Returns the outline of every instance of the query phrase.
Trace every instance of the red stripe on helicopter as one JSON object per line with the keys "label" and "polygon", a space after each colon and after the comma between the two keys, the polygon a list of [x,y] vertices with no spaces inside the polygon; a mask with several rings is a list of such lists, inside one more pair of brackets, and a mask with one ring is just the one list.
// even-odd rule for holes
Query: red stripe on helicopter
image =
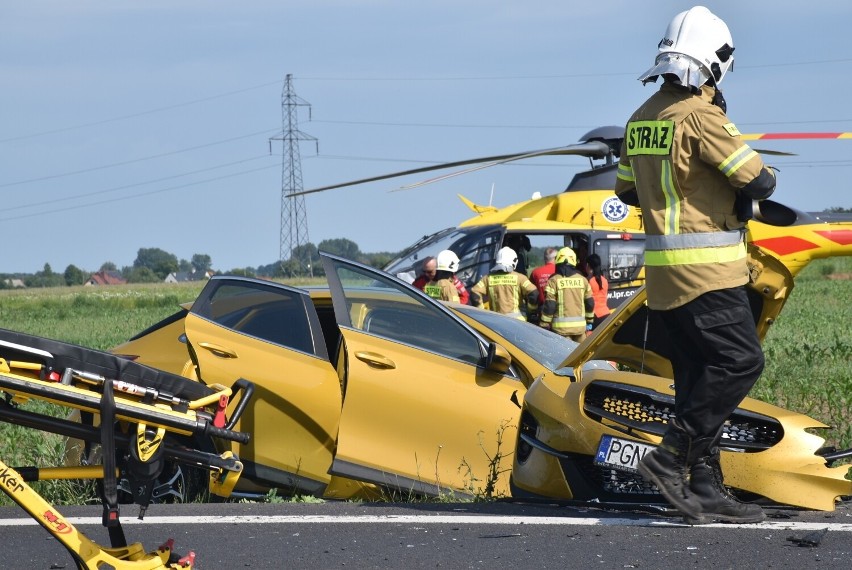
{"label": "red stripe on helicopter", "polygon": [[786,236],[784,237],[770,238],[754,241],[754,244],[762,248],[767,249],[777,254],[782,256],[820,247],[809,241],[793,236]]}
{"label": "red stripe on helicopter", "polygon": [[741,134],[742,138],[746,140],[769,140],[773,139],[777,140],[800,139],[845,139],[852,138],[852,133],[848,132],[805,132],[797,133],[793,132],[791,133],[759,133]]}
{"label": "red stripe on helicopter", "polygon": [[815,233],[823,237],[840,245],[848,245],[852,244],[852,230],[847,230],[842,230],[815,231]]}

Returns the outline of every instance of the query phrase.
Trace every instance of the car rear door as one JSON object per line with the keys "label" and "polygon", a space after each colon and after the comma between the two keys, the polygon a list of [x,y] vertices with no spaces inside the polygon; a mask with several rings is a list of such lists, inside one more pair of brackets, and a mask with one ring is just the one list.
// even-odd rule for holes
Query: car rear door
{"label": "car rear door", "polygon": [[407,495],[411,491],[435,495],[451,490],[460,496],[488,493],[508,494],[508,476],[520,412],[517,397],[525,390],[510,366],[487,368],[489,343],[443,305],[386,273],[323,253],[323,262],[332,294],[336,319],[344,339],[347,363],[343,410],[332,474],[398,489]]}
{"label": "car rear door", "polygon": [[229,386],[241,377],[255,383],[255,393],[235,429],[251,433],[250,444],[234,447],[245,467],[241,482],[247,479],[262,485],[283,488],[295,493],[321,494],[330,479],[328,472],[334,449],[342,400],[339,375],[331,364],[315,310],[306,292],[266,281],[234,277],[214,277],[203,290],[187,315],[185,328],[189,346],[197,364],[199,377],[207,384],[217,383]]}

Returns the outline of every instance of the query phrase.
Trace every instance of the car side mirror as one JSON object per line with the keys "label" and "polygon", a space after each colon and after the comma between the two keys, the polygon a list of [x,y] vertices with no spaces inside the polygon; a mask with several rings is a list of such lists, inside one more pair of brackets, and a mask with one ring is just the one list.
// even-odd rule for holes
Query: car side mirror
{"label": "car side mirror", "polygon": [[494,342],[489,342],[485,363],[485,368],[490,371],[502,374],[507,373],[512,362],[511,356],[505,348]]}

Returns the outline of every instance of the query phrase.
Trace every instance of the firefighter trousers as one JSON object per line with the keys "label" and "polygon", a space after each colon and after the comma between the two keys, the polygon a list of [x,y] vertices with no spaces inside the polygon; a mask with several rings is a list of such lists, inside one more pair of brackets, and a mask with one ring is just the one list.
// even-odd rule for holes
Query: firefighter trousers
{"label": "firefighter trousers", "polygon": [[669,335],[675,386],[675,411],[680,423],[692,439],[716,437],[728,417],[743,400],[760,376],[764,366],[764,357],[756,330],[754,318],[745,286],[708,292],[680,307],[664,311],[653,311]]}

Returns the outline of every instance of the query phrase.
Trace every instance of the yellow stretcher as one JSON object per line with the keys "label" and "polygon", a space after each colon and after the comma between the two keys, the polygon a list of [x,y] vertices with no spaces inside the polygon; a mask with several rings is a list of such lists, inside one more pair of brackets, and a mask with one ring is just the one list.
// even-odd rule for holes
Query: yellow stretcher
{"label": "yellow stretcher", "polygon": [[[173,568],[191,568],[196,555],[192,552],[182,557],[174,552],[171,538],[152,552],[146,552],[140,543],[127,544],[119,519],[118,480],[125,480],[142,518],[152,499],[153,485],[168,462],[209,470],[209,493],[228,498],[242,473],[242,464],[232,452],[215,453],[214,439],[248,443],[248,434],[232,430],[253,393],[253,384],[240,378],[231,387],[207,385],[158,370],[103,352],[0,328],[0,421],[61,435],[101,447],[101,465],[42,467],[10,467],[0,459],[0,488],[67,549],[79,569],[115,568],[119,570]],[[41,479],[100,479],[104,509],[103,524],[109,531],[111,547],[101,546],[87,538],[26,483]],[[81,421],[74,421],[27,410],[21,405],[32,399],[41,400],[69,408],[79,414]]]}

